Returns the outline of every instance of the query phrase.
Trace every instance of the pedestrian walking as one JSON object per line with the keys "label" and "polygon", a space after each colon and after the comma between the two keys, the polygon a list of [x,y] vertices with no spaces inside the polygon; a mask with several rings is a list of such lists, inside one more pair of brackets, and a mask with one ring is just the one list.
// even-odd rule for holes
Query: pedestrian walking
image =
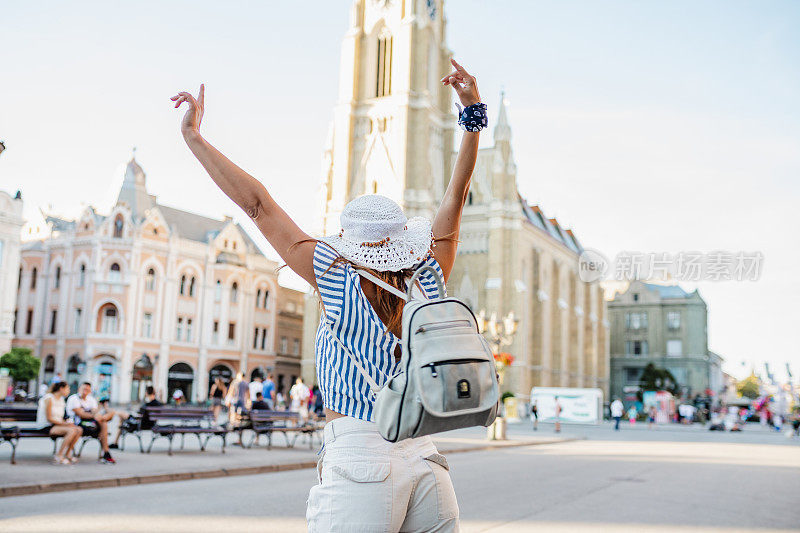
{"label": "pedestrian walking", "polygon": [[617,396],[610,406],[611,415],[615,422],[614,430],[619,432],[620,426],[620,421],[624,413],[624,406],[621,400]]}
{"label": "pedestrian walking", "polygon": [[274,410],[276,403],[276,389],[274,381],[274,377],[272,373],[269,373],[266,379],[263,384],[262,389],[262,393],[265,401],[268,405],[270,410]]}
{"label": "pedestrian walking", "polygon": [[[457,531],[459,511],[446,460],[438,453],[430,435],[392,443],[382,438],[374,421],[374,399],[356,364],[381,384],[400,369],[403,300],[381,286],[387,284],[404,291],[411,276],[420,266],[430,267],[447,281],[456,257],[461,216],[477,156],[479,131],[487,125],[486,107],[480,100],[474,77],[453,60],[454,70],[440,81],[454,89],[464,107],[458,122],[465,128],[453,173],[433,222],[420,217],[408,219],[397,202],[376,194],[357,197],[345,206],[340,216],[341,232],[319,240],[310,238],[277,204],[261,183],[227,159],[201,136],[199,130],[204,110],[204,86],[196,98],[185,91],[173,97],[174,105],[189,104],[181,125],[184,140],[218,186],[249,215],[287,265],[310,284],[320,297],[323,310],[315,344],[317,378],[324,401],[327,423],[324,429],[324,444],[317,470],[318,482],[309,493],[307,515],[309,531]],[[422,298],[438,298],[437,278],[425,269],[412,289]],[[362,269],[381,283],[375,284],[356,269]]]}
{"label": "pedestrian walking", "polygon": [[533,423],[533,429],[535,432],[538,428],[538,413],[537,398],[533,397],[531,400],[531,416]]}
{"label": "pedestrian walking", "polygon": [[213,414],[215,423],[217,421],[222,408],[223,400],[225,397],[227,392],[227,388],[220,377],[216,377],[212,386],[209,392],[209,397],[211,401]]}
{"label": "pedestrian walking", "polygon": [[560,434],[561,429],[561,425],[560,418],[562,410],[561,404],[558,396],[556,396],[554,405],[555,419],[555,432]]}
{"label": "pedestrian walking", "polygon": [[636,422],[636,418],[638,414],[638,412],[634,404],[629,409],[627,414],[628,416],[629,422],[631,426],[634,426]]}
{"label": "pedestrian walking", "polygon": [[299,425],[303,425],[308,421],[309,415],[308,407],[310,398],[310,390],[303,382],[302,378],[298,377],[295,383],[290,389],[289,394],[291,401],[291,411],[299,413]]}

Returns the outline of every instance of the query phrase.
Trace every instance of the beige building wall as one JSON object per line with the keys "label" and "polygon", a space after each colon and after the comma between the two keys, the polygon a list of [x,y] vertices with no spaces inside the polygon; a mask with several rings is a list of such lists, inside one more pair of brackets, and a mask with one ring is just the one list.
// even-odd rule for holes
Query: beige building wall
{"label": "beige building wall", "polygon": [[0,355],[6,354],[10,350],[12,342],[20,258],[20,241],[21,229],[24,222],[22,216],[23,202],[19,192],[13,197],[6,192],[0,191]]}

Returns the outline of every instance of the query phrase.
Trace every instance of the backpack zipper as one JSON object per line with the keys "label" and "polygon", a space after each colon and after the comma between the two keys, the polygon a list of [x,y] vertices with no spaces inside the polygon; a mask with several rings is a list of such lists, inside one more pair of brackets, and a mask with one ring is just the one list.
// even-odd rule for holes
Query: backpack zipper
{"label": "backpack zipper", "polygon": [[466,326],[466,327],[470,327],[471,325],[470,321],[466,320],[456,320],[452,321],[438,323],[427,325],[423,325],[418,328],[415,333],[421,333],[440,330]]}
{"label": "backpack zipper", "polygon": [[433,363],[429,363],[423,366],[423,368],[431,368],[431,375],[434,379],[438,377],[438,373],[436,369],[437,366],[453,364],[458,364],[474,362],[488,362],[487,360],[474,358],[464,358],[451,360],[445,362]]}

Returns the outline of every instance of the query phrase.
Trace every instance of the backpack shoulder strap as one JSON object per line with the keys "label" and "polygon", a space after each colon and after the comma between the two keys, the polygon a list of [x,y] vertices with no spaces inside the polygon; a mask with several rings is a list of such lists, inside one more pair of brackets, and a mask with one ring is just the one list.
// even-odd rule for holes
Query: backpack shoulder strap
{"label": "backpack shoulder strap", "polygon": [[334,342],[342,348],[345,354],[353,364],[356,369],[366,381],[369,386],[374,399],[375,395],[379,392],[381,388],[377,383],[364,368],[360,361],[336,335],[326,317],[321,318],[325,324]]}
{"label": "backpack shoulder strap", "polygon": [[406,301],[410,300],[406,293],[390,285],[384,281],[368,272],[364,270],[360,269],[355,269],[358,275],[367,279],[376,285],[388,291],[398,297]]}

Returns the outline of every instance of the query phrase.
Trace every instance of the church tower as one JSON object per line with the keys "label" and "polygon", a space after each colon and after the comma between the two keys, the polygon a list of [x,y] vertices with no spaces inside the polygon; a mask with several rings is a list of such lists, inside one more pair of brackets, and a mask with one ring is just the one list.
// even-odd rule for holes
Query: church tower
{"label": "church tower", "polygon": [[361,194],[376,193],[390,197],[401,205],[408,216],[432,216],[444,192],[452,164],[454,116],[450,88],[442,86],[439,80],[450,71],[450,52],[446,45],[443,0],[353,0],[349,27],[342,44],[338,101],[335,107],[331,132],[323,158],[322,200],[323,206],[322,234],[330,234],[339,231],[339,216],[344,204]]}

